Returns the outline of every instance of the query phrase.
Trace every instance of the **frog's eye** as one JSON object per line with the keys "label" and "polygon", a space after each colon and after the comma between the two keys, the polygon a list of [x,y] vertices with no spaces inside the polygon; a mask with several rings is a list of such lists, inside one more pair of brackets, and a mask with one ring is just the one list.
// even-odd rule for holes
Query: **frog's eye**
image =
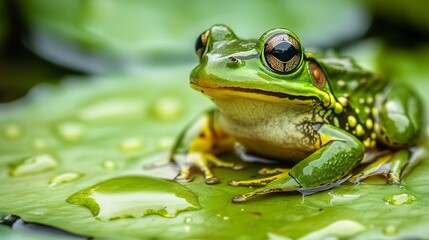
{"label": "frog's eye", "polygon": [[195,45],[195,50],[198,58],[201,59],[204,54],[206,50],[209,33],[209,30],[208,30],[204,32],[197,38]]}
{"label": "frog's eye", "polygon": [[280,33],[270,37],[265,43],[264,48],[264,56],[267,67],[278,73],[284,73],[282,74],[290,73],[296,70],[300,64],[302,57],[302,52],[300,44],[298,40],[293,36],[289,34],[285,33]]}

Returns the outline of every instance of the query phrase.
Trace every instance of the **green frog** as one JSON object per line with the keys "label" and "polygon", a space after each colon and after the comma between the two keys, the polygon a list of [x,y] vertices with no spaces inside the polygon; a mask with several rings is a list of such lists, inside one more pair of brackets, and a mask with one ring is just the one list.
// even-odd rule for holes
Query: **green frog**
{"label": "green frog", "polygon": [[[213,174],[212,167],[223,167],[237,170],[243,168],[242,164],[227,162],[219,159],[218,155],[238,148],[248,156],[255,156],[280,162],[293,162],[293,168],[264,168],[259,173],[269,175],[259,179],[243,180],[232,180],[229,184],[235,186],[257,186],[256,190],[233,198],[233,202],[242,202],[256,196],[277,192],[299,191],[313,193],[331,188],[347,180],[356,183],[372,175],[385,175],[389,184],[399,184],[403,171],[409,162],[413,148],[422,134],[423,110],[420,100],[413,91],[402,85],[384,79],[380,75],[362,68],[353,59],[326,53],[305,51],[298,37],[292,31],[281,28],[271,30],[265,33],[257,40],[246,40],[238,38],[231,29],[224,25],[215,25],[200,35],[196,43],[196,53],[201,63],[190,74],[190,85],[211,99],[217,107],[203,114],[180,135],[171,153],[171,158],[180,168],[176,180],[191,181],[195,171],[203,173],[207,184],[219,183],[219,179]],[[367,165],[357,172],[352,171],[363,161]]]}

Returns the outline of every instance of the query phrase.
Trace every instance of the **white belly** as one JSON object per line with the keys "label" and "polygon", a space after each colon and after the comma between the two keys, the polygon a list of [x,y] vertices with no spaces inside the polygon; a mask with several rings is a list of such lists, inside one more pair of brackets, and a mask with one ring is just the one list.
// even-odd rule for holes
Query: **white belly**
{"label": "white belly", "polygon": [[299,161],[320,148],[320,140],[319,136],[312,127],[314,123],[323,121],[315,114],[313,115],[314,108],[303,106],[282,106],[279,104],[247,99],[237,99],[233,100],[214,100],[219,109],[218,121],[223,130],[231,135],[248,150],[249,153],[255,154],[273,159]]}

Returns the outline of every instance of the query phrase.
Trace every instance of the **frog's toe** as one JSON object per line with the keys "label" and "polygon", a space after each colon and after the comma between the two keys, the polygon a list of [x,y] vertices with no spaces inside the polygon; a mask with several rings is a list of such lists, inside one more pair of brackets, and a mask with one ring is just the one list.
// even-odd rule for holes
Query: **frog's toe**
{"label": "frog's toe", "polygon": [[270,193],[271,192],[265,191],[261,191],[258,190],[248,193],[233,197],[232,200],[233,203],[237,203],[244,202],[253,197],[260,195],[262,195]]}
{"label": "frog's toe", "polygon": [[189,182],[193,179],[192,175],[194,170],[201,172],[204,176],[206,184],[215,184],[220,182],[219,178],[214,175],[211,168],[215,166],[216,167],[220,167],[229,168],[235,170],[239,170],[244,168],[244,165],[237,164],[233,163],[225,162],[219,159],[214,155],[210,153],[196,151],[187,153],[183,158],[178,161],[180,168],[179,172],[175,179],[179,181],[185,182]]}
{"label": "frog's toe", "polygon": [[215,176],[205,176],[205,183],[210,185],[214,184],[218,184],[220,181],[220,179]]}
{"label": "frog's toe", "polygon": [[290,170],[291,169],[279,168],[263,168],[259,170],[258,173],[262,175],[271,175],[284,173],[288,173]]}
{"label": "frog's toe", "polygon": [[259,187],[267,185],[270,182],[276,179],[276,177],[272,176],[274,177],[269,177],[260,179],[250,180],[231,180],[228,184],[232,186],[246,186]]}
{"label": "frog's toe", "polygon": [[388,181],[389,184],[394,185],[399,185],[401,181],[401,179],[399,175],[400,174],[393,174],[395,173],[391,174],[389,171],[387,182]]}
{"label": "frog's toe", "polygon": [[186,167],[182,167],[178,174],[174,179],[181,182],[188,182],[193,180],[193,177],[191,177],[191,172],[190,174],[191,167],[189,166],[184,166]]}
{"label": "frog's toe", "polygon": [[284,178],[288,176],[289,170],[290,169],[274,168],[276,169],[264,168],[258,171],[258,173],[262,175],[268,175],[275,174],[275,175],[263,178],[258,179],[246,180],[233,180],[229,182],[229,185],[234,186],[249,186],[258,187],[267,185],[267,184],[280,178]]}
{"label": "frog's toe", "polygon": [[245,168],[245,165],[241,164],[226,162],[221,160],[214,155],[212,154],[206,154],[206,157],[208,161],[209,162],[215,166],[217,167],[228,168],[235,170],[241,170]]}
{"label": "frog's toe", "polygon": [[[280,188],[273,189],[271,188],[261,188],[254,191],[237,196],[233,197],[232,200],[233,203],[237,203],[244,202],[250,199],[251,198],[262,195],[264,195],[277,192],[287,192],[288,190]],[[290,190],[288,191],[292,191],[294,190]]]}
{"label": "frog's toe", "polygon": [[235,203],[244,202],[251,198],[262,195],[273,193],[286,192],[295,191],[302,187],[300,185],[295,179],[288,175],[289,176],[285,177],[279,178],[269,183],[265,186],[248,193],[233,197],[232,200]]}
{"label": "frog's toe", "polygon": [[386,177],[389,184],[400,184],[401,180],[401,175],[406,165],[407,165],[410,154],[408,150],[400,150],[393,154],[388,154],[384,156],[379,158],[367,166],[359,173],[353,176],[348,181],[356,184],[360,182],[369,177],[378,175]]}

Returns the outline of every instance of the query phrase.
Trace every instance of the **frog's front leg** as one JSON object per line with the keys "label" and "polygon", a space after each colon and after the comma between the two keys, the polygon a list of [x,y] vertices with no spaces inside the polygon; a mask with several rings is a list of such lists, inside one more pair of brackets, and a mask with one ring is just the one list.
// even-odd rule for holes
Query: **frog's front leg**
{"label": "frog's front leg", "polygon": [[[355,137],[349,133],[341,129],[331,125],[325,124],[316,124],[312,127],[320,135],[321,143],[321,148],[316,151],[298,163],[287,173],[283,172],[275,176],[273,180],[265,186],[254,191],[233,198],[233,202],[241,202],[246,201],[250,198],[258,195],[262,195],[277,192],[285,192],[331,185],[343,178],[362,160],[365,150],[363,144]],[[259,180],[254,180],[256,186],[259,184]],[[249,180],[245,183],[249,186]]]}
{"label": "frog's front leg", "polygon": [[188,181],[192,180],[192,170],[196,169],[203,173],[207,184],[214,184],[219,182],[219,180],[213,173],[211,169],[213,166],[220,167],[231,168],[235,170],[242,169],[244,166],[236,164],[225,162],[217,158],[216,155],[226,151],[230,151],[233,147],[234,142],[233,138],[228,135],[221,130],[215,119],[216,111],[212,110],[204,114],[188,127],[179,137],[170,155],[170,159],[178,165],[180,169],[178,174],[175,179],[183,181]]}

